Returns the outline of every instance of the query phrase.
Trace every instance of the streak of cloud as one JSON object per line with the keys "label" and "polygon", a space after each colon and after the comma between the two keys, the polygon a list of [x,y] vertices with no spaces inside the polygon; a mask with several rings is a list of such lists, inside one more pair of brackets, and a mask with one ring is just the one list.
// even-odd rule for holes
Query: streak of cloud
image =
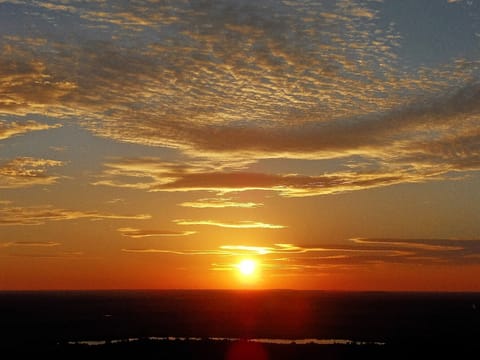
{"label": "streak of cloud", "polygon": [[0,208],[0,226],[27,225],[39,225],[54,221],[59,221],[80,219],[101,220],[109,219],[114,220],[120,219],[143,220],[151,218],[151,216],[146,214],[130,215],[125,215],[104,213],[97,211],[80,211],[56,208],[55,207],[46,205],[46,206],[23,207],[13,206],[4,207]]}
{"label": "streak of cloud", "polygon": [[234,201],[229,198],[204,198],[194,201],[184,202],[178,205],[185,207],[200,208],[254,208],[259,207],[264,205],[262,203],[250,202],[242,202]]}
{"label": "streak of cloud", "polygon": [[22,258],[47,259],[81,259],[85,257],[85,253],[81,251],[56,251],[58,252],[40,253],[14,253],[7,255],[10,256]]}
{"label": "streak of cloud", "polygon": [[[353,269],[361,267],[369,267],[381,264],[404,264],[429,265],[448,264],[452,266],[471,264],[479,264],[480,258],[480,240],[475,239],[467,240],[435,239],[361,239],[357,238],[343,244],[325,244],[321,246],[303,246],[292,244],[274,244],[270,246],[236,245],[222,245],[214,249],[194,249],[190,250],[160,249],[122,249],[123,252],[140,253],[152,253],[178,255],[224,257],[261,257],[262,266],[265,271],[280,272],[284,271],[313,273],[335,269]],[[235,263],[215,264],[213,270],[226,270],[237,268]]]}
{"label": "streak of cloud", "polygon": [[163,254],[186,255],[230,255],[228,252],[219,250],[188,250],[184,251],[178,250],[170,250],[151,248],[125,248],[120,250],[123,252],[130,253],[153,253]]}
{"label": "streak of cloud", "polygon": [[194,231],[180,231],[158,230],[139,229],[133,228],[120,228],[116,230],[118,231],[124,236],[132,238],[155,237],[169,237],[186,236],[191,235],[197,233]]}
{"label": "streak of cloud", "polygon": [[48,241],[44,242],[26,241],[18,241],[14,242],[0,243],[0,248],[2,247],[6,248],[7,247],[55,247],[61,245],[61,243]]}
{"label": "streak of cloud", "polygon": [[179,225],[204,225],[220,227],[225,228],[248,229],[258,228],[265,229],[282,229],[287,227],[283,225],[272,224],[254,221],[244,220],[246,221],[230,222],[224,222],[212,220],[192,220],[178,219],[173,221]]}

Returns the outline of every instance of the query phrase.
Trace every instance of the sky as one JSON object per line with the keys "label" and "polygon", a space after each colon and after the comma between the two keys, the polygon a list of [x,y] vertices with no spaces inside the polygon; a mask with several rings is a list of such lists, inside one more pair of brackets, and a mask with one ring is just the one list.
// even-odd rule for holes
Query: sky
{"label": "sky", "polygon": [[[330,1],[288,0],[174,0],[45,0],[0,0],[0,290],[77,289],[143,289],[272,288],[345,290],[480,291],[480,8],[478,0],[346,0]],[[242,274],[239,263],[249,259],[257,266],[251,275]]]}

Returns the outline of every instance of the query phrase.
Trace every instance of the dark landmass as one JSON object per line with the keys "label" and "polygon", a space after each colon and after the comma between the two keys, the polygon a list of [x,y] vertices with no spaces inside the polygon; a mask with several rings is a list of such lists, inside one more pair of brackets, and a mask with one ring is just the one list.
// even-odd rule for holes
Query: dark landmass
{"label": "dark landmass", "polygon": [[303,344],[262,344],[245,341],[181,340],[170,341],[162,340],[136,340],[91,346],[82,344],[57,344],[48,346],[44,344],[7,350],[0,353],[8,358],[19,357],[36,358],[95,359],[125,358],[146,359],[181,359],[230,360],[285,360],[308,359],[367,359],[371,360],[380,359],[430,359],[434,358],[451,359],[465,359],[474,358],[479,355],[480,345],[473,343],[463,343],[459,344],[447,343],[414,343],[387,345],[345,345],[341,344],[331,345]]}
{"label": "dark landmass", "polygon": [[[148,291],[0,292],[0,354],[26,354],[60,355],[67,358],[126,355],[138,358],[175,359],[225,359],[233,343],[229,341],[211,341],[210,338],[271,339],[343,339],[367,343],[382,342],[386,345],[365,344],[361,345],[261,344],[269,359],[397,359],[441,356],[461,359],[480,352],[480,293],[395,293],[367,292],[363,293],[279,290],[275,291]],[[149,337],[197,337],[205,340],[183,340],[168,341],[148,340]],[[74,343],[89,340],[107,341],[106,345],[90,346]],[[131,342],[117,341],[130,338],[143,339]],[[242,358],[252,360],[256,358],[248,355]]]}

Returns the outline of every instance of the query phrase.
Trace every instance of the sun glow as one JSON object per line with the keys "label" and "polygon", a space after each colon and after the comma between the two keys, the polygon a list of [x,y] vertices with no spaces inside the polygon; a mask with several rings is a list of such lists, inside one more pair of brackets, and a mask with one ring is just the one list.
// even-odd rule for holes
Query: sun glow
{"label": "sun glow", "polygon": [[246,260],[243,260],[237,265],[239,270],[241,274],[248,277],[254,275],[256,271],[257,265],[257,264],[254,260],[248,259],[244,259]]}

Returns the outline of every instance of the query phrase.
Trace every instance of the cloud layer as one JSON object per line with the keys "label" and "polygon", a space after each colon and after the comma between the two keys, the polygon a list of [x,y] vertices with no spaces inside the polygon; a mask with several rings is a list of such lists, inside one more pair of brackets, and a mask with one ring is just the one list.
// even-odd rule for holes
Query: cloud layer
{"label": "cloud layer", "polygon": [[[143,169],[143,175],[155,181],[129,183],[106,179],[96,183],[159,191],[268,189],[286,196],[318,195],[400,183],[436,179],[446,173],[479,170],[480,57],[476,51],[467,57],[450,59],[437,66],[406,66],[399,55],[403,39],[393,25],[381,25],[381,2],[366,0],[345,0],[329,3],[294,1],[287,2],[267,1],[259,3],[223,0],[191,2],[52,2],[3,1],[1,6],[10,3],[30,21],[41,24],[33,34],[26,34],[19,28],[1,39],[0,86],[0,138],[48,127],[31,121],[13,122],[2,120],[2,116],[36,114],[78,119],[95,134],[122,141],[176,148],[188,156],[212,161],[248,159],[253,162],[269,158],[324,159],[335,158],[346,166],[353,155],[359,165],[346,173],[311,176],[286,174],[232,173],[226,169],[190,172],[170,163],[168,171],[150,166]],[[47,35],[41,28],[53,25],[68,31],[74,23],[67,41],[63,33],[53,31]],[[125,169],[109,162],[106,173],[122,173]],[[4,181],[4,187],[22,186]]]}

